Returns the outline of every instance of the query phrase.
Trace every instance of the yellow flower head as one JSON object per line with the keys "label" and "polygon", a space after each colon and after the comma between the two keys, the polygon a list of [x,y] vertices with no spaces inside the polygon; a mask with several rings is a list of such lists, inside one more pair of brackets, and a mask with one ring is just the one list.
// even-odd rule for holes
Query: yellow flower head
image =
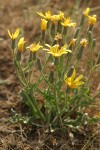
{"label": "yellow flower head", "polygon": [[56,15],[52,15],[50,20],[54,25],[55,23],[58,19],[58,16]]}
{"label": "yellow flower head", "polygon": [[82,39],[80,42],[80,44],[84,47],[86,47],[88,43],[87,39],[85,38],[86,39]]}
{"label": "yellow flower head", "polygon": [[58,16],[57,14],[57,20],[60,21],[63,19],[64,19],[64,14],[61,10]]}
{"label": "yellow flower head", "polygon": [[59,45],[58,44],[53,46],[51,46],[47,44],[45,45],[50,49],[44,49],[47,50],[47,53],[51,54],[55,57],[59,57],[64,54],[67,54],[69,51],[71,54],[71,50],[67,50],[67,44],[66,44],[60,48],[59,49]]}
{"label": "yellow flower head", "polygon": [[15,32],[11,34],[9,30],[8,29],[8,33],[11,39],[14,40],[18,37],[19,33],[19,28],[17,28]]}
{"label": "yellow flower head", "polygon": [[92,15],[94,16],[88,16],[89,23],[90,25],[94,25],[97,20],[96,15]]}
{"label": "yellow flower head", "polygon": [[43,13],[39,12],[37,12],[38,15],[45,19],[50,20],[51,16],[51,12],[48,10],[47,12],[46,10],[45,16]]}
{"label": "yellow flower head", "polygon": [[79,88],[77,87],[81,85],[85,83],[83,81],[79,81],[83,78],[83,75],[78,76],[75,80],[76,74],[76,72],[75,67],[72,74],[70,77],[65,76],[64,79],[68,87],[73,89],[74,88]]}
{"label": "yellow flower head", "polygon": [[41,19],[41,30],[44,31],[45,31],[47,27],[47,22],[49,22],[44,19]]}
{"label": "yellow flower head", "polygon": [[64,22],[61,22],[62,26],[68,27],[66,26],[71,27],[75,27],[76,25],[76,23],[71,21],[70,17],[67,18],[66,19],[65,17]]}
{"label": "yellow flower head", "polygon": [[26,48],[29,49],[31,50],[29,51],[36,52],[41,48],[44,47],[39,44],[41,43],[35,44],[37,43],[34,43],[32,44],[28,47]]}
{"label": "yellow flower head", "polygon": [[76,40],[78,39],[72,39],[70,43],[71,46],[74,47],[76,43]]}
{"label": "yellow flower head", "polygon": [[23,37],[19,40],[18,45],[18,49],[21,53],[24,49],[24,45],[26,41],[24,41],[24,37]]}
{"label": "yellow flower head", "polygon": [[90,8],[86,8],[86,9],[83,14],[85,15],[83,16],[88,16],[90,11]]}

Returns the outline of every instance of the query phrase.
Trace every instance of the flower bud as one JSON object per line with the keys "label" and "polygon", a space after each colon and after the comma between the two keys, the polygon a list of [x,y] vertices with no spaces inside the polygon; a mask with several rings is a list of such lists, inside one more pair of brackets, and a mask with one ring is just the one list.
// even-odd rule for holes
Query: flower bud
{"label": "flower bud", "polygon": [[92,46],[93,50],[95,48],[96,44],[96,39],[93,39]]}
{"label": "flower bud", "polygon": [[25,42],[23,37],[19,40],[18,45],[18,50],[21,52],[23,52],[24,48],[24,45],[26,41]]}
{"label": "flower bud", "polygon": [[71,68],[68,70],[67,75],[68,78],[71,77],[72,73],[73,75],[74,67],[72,65]]}
{"label": "flower bud", "polygon": [[75,33],[74,38],[75,40],[77,38],[79,34],[80,28],[78,28]]}
{"label": "flower bud", "polygon": [[80,23],[80,27],[82,27],[84,24],[85,17],[86,16],[82,15]]}
{"label": "flower bud", "polygon": [[47,22],[49,22],[44,19],[41,19],[41,30],[44,31],[45,31],[47,27]]}
{"label": "flower bud", "polygon": [[37,58],[37,66],[40,71],[42,70],[42,67],[40,58]]}
{"label": "flower bud", "polygon": [[93,40],[92,33],[90,30],[88,33],[88,38],[89,44],[91,44]]}
{"label": "flower bud", "polygon": [[82,46],[81,46],[78,52],[76,58],[77,56],[77,60],[81,59],[82,57],[84,47]]}
{"label": "flower bud", "polygon": [[51,71],[49,77],[49,82],[52,83],[54,82],[54,71]]}

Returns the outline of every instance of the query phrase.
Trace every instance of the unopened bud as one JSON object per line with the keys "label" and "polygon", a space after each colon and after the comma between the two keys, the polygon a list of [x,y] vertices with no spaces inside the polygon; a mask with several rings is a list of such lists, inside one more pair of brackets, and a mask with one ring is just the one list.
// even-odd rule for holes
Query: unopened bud
{"label": "unopened bud", "polygon": [[72,65],[71,68],[68,70],[67,75],[68,78],[71,77],[72,73],[73,75],[74,67]]}
{"label": "unopened bud", "polygon": [[93,39],[92,46],[93,50],[95,48],[96,44],[96,39]]}
{"label": "unopened bud", "polygon": [[77,56],[77,60],[81,59],[82,57],[84,47],[82,46],[81,46],[78,52],[76,58]]}
{"label": "unopened bud", "polygon": [[46,30],[48,21],[44,20],[46,19],[41,19],[41,30],[44,31]]}
{"label": "unopened bud", "polygon": [[37,58],[37,66],[40,71],[42,70],[42,67],[40,58]]}
{"label": "unopened bud", "polygon": [[80,25],[81,26],[85,25],[84,24],[84,22],[85,18],[84,13],[81,18]]}
{"label": "unopened bud", "polygon": [[49,82],[52,83],[54,82],[54,71],[51,71],[49,77]]}
{"label": "unopened bud", "polygon": [[74,38],[75,40],[77,38],[79,34],[80,28],[78,28],[75,33]]}
{"label": "unopened bud", "polygon": [[88,33],[88,38],[89,44],[91,44],[93,39],[92,34],[92,32],[90,30]]}

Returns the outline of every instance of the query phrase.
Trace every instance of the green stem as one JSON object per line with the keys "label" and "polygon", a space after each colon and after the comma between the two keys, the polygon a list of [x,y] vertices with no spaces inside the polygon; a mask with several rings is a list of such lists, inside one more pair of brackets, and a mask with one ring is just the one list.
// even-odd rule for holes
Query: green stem
{"label": "green stem", "polygon": [[18,63],[17,63],[20,70],[22,74],[22,76],[26,85],[28,86],[28,84],[24,73],[21,65],[19,61]]}
{"label": "green stem", "polygon": [[30,99],[28,95],[27,95],[25,91],[23,91],[24,94],[30,104],[30,105],[32,108],[33,115],[35,112],[35,108],[32,101]]}
{"label": "green stem", "polygon": [[36,100],[34,96],[33,95],[34,99],[34,104],[37,110],[38,114],[44,123],[46,121],[44,116],[40,109]]}
{"label": "green stem", "polygon": [[46,82],[52,89],[53,87],[45,77],[42,71],[41,70],[41,74],[45,82]]}
{"label": "green stem", "polygon": [[55,76],[54,89],[54,97],[55,103],[57,114],[58,116],[59,112],[58,99],[57,95],[58,97],[57,86],[57,67],[56,65]]}

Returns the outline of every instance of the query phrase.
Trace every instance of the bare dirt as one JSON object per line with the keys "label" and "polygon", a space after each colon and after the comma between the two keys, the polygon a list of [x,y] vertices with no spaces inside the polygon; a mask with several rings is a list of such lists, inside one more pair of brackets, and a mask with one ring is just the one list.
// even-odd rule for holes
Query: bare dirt
{"label": "bare dirt", "polygon": [[[0,38],[3,40],[0,40],[0,150],[85,150],[88,144],[90,144],[88,150],[100,150],[100,146],[99,129],[100,131],[99,125],[96,125],[95,129],[86,129],[85,136],[84,133],[74,134],[75,137],[72,142],[68,135],[70,131],[63,136],[62,137],[61,131],[57,131],[57,133],[49,133],[51,134],[45,133],[40,129],[35,129],[34,127],[17,124],[13,125],[9,120],[9,117],[11,117],[11,107],[18,112],[21,112],[21,109],[24,110],[24,106],[22,105],[21,100],[18,94],[21,88],[16,75],[10,50],[10,41],[9,37],[7,33],[7,29],[14,31],[18,27],[22,29],[24,33],[26,41],[33,42],[38,40],[41,33],[40,31],[39,22],[40,19],[35,12],[49,9],[54,12],[60,10],[67,12],[66,7],[73,8],[75,4],[74,0],[68,0],[68,2],[65,0],[62,1],[58,0],[29,0],[0,0]],[[96,0],[94,5],[94,0],[90,0],[92,1],[88,4],[93,8],[94,13],[96,13],[98,20],[95,26],[94,31],[94,36],[97,41],[96,51],[94,57],[94,61],[99,51],[100,45],[100,35],[99,37],[100,29],[100,0]],[[92,91],[96,92],[100,90],[100,70],[96,70],[92,77],[91,88],[92,86]],[[96,107],[93,111],[99,110],[98,104],[100,107],[99,96],[96,103]],[[81,3],[80,11],[84,7]],[[87,133],[91,132],[91,134]],[[84,60],[85,62],[85,57]],[[84,66],[84,61],[83,64]]]}

